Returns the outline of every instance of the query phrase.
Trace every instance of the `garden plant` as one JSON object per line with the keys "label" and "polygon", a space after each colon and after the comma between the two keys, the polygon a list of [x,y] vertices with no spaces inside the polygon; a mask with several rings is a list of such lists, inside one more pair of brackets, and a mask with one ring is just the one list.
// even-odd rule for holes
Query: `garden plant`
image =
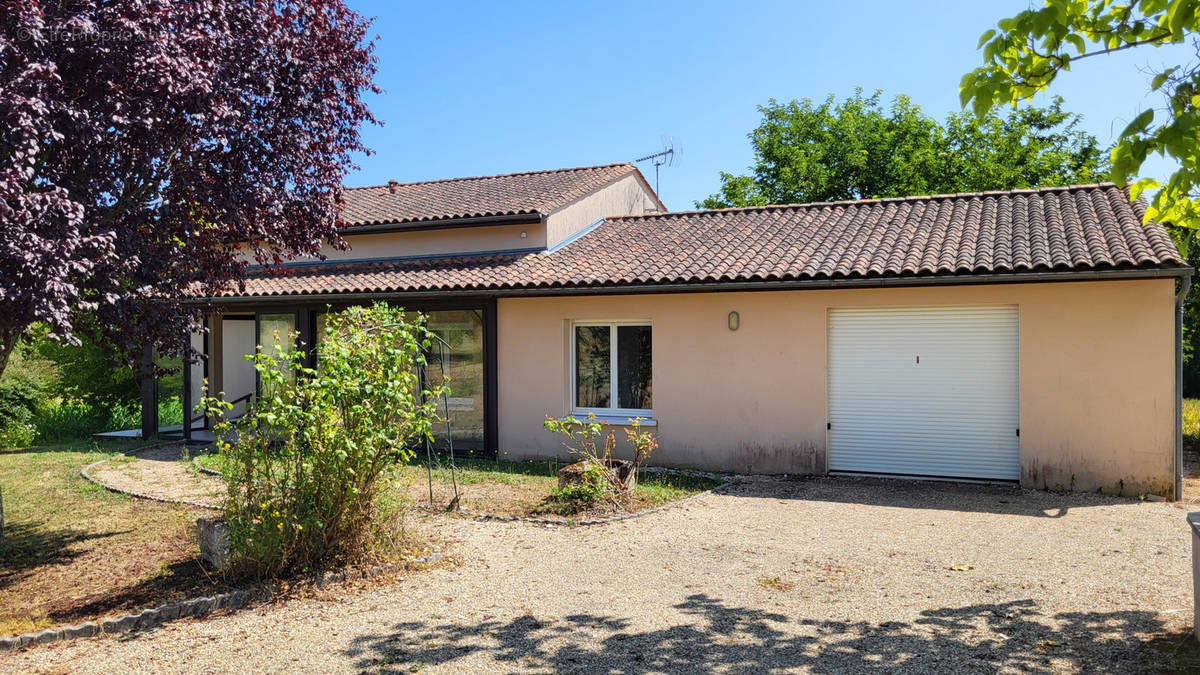
{"label": "garden plant", "polygon": [[[565,469],[570,477],[547,499],[546,510],[562,514],[577,513],[606,503],[617,508],[625,508],[636,482],[637,473],[642,465],[658,447],[657,436],[642,427],[642,418],[631,418],[624,431],[633,455],[626,468],[627,474],[621,470],[620,461],[613,458],[616,442],[615,432],[607,427],[607,422],[598,421],[594,413],[589,413],[585,422],[571,415],[561,420],[549,415],[543,425],[546,430],[565,436],[564,445],[578,462]],[[602,452],[598,443],[599,438],[605,439]]]}
{"label": "garden plant", "polygon": [[215,427],[220,442],[221,470],[229,487],[224,509],[228,522],[235,569],[257,576],[270,576],[379,559],[405,542],[404,516],[406,508],[401,467],[438,421],[436,406],[446,384],[422,382],[419,375],[432,339],[422,316],[405,316],[403,310],[380,303],[330,315],[315,350],[316,367],[309,367],[305,345],[293,349],[295,335],[278,335],[273,355],[261,349],[251,357],[264,393],[245,416],[235,422],[224,418],[232,408],[220,398],[205,398],[208,413],[221,420]]}

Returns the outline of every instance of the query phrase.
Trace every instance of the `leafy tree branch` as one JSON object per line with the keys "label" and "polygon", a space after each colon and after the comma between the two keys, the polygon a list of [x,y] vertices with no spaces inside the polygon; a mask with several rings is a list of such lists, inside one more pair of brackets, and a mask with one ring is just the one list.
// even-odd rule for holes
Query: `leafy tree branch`
{"label": "leafy tree branch", "polygon": [[[997,107],[1025,102],[1044,90],[1075,61],[1142,47],[1181,44],[1195,37],[1200,26],[1200,0],[1144,0],[1126,4],[1111,0],[1045,0],[1044,8],[1027,10],[1002,21],[982,35],[979,42],[984,64],[963,76],[960,86],[960,101],[981,116]],[[1164,109],[1147,108],[1136,115],[1121,133],[1110,155],[1110,178],[1119,184],[1130,184],[1133,198],[1156,188],[1145,217],[1186,229],[1200,228],[1200,206],[1194,194],[1200,181],[1200,114],[1200,46],[1195,59],[1153,72],[1149,89],[1163,93],[1167,104]],[[1151,153],[1170,158],[1181,166],[1164,183],[1138,175]],[[1184,246],[1191,237],[1181,236],[1178,241]]]}

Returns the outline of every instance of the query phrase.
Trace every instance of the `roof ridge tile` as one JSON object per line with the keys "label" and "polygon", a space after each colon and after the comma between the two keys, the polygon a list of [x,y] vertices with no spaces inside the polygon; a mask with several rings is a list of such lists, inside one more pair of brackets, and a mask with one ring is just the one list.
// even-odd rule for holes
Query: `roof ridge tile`
{"label": "roof ridge tile", "polygon": [[539,175],[543,175],[605,169],[625,166],[635,168],[633,163],[626,161],[606,164],[558,168],[554,169],[534,170],[495,174],[412,181],[359,186],[343,186],[344,190],[386,189],[396,187],[406,187],[411,186],[484,180]]}

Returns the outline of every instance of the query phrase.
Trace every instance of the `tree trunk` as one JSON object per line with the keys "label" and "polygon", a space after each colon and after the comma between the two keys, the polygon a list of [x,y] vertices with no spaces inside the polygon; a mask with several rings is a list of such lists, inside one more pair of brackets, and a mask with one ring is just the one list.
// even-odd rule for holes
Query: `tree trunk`
{"label": "tree trunk", "polygon": [[12,352],[16,345],[19,334],[9,330],[0,329],[0,377],[2,377],[10,358]]}

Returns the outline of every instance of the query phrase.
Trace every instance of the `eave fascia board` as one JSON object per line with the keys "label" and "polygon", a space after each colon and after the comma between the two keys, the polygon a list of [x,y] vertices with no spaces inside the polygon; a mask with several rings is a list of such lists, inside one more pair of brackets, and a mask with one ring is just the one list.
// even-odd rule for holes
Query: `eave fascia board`
{"label": "eave fascia board", "polygon": [[495,298],[524,297],[552,297],[586,295],[620,295],[731,292],[884,288],[903,288],[937,286],[960,286],[1130,280],[1164,278],[1178,279],[1192,276],[1194,269],[1186,265],[1167,268],[983,274],[966,275],[893,277],[861,279],[840,279],[756,281],[726,281],[625,285],[476,289],[265,295],[207,298],[194,299],[190,304],[207,305],[275,304],[288,302],[351,301],[396,298],[437,298],[460,297]]}

